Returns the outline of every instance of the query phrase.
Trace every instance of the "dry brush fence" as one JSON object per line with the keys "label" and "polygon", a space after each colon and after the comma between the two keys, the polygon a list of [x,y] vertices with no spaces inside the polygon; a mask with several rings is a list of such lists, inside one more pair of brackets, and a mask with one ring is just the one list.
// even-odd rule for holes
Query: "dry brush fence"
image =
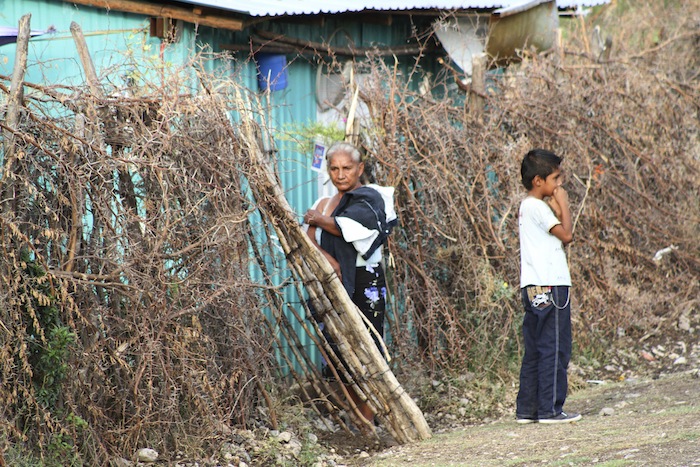
{"label": "dry brush fence", "polygon": [[[621,334],[636,340],[675,325],[680,315],[693,316],[699,307],[700,239],[700,39],[698,14],[687,16],[682,6],[665,15],[646,3],[630,17],[628,29],[606,30],[622,41],[635,24],[649,24],[647,34],[660,30],[666,34],[655,44],[635,43],[640,49],[587,51],[576,34],[560,53],[537,55],[523,52],[523,63],[490,75],[484,112],[477,112],[463,95],[445,90],[455,87],[450,73],[433,80],[434,90],[442,92],[440,100],[413,89],[394,67],[373,61],[372,77],[362,94],[370,114],[365,143],[379,177],[398,187],[401,227],[390,246],[395,262],[393,295],[405,308],[392,327],[399,353],[407,360],[417,357],[425,368],[483,372],[508,370],[508,360],[517,357],[517,325],[520,321],[517,210],[524,191],[520,183],[519,162],[531,147],[547,147],[562,155],[575,221],[575,242],[567,249],[574,282],[573,302],[577,345],[605,359],[605,352]],[[668,248],[671,252],[660,260],[654,260],[657,251]],[[412,78],[419,81],[424,77],[415,69]]]}
{"label": "dry brush fence", "polygon": [[[130,457],[138,447],[150,446],[167,455],[202,447],[234,426],[251,426],[275,366],[265,326],[250,326],[261,321],[261,286],[250,281],[248,273],[248,219],[252,205],[241,186],[240,150],[231,139],[220,115],[210,112],[219,96],[188,94],[187,69],[146,93],[126,98],[94,81],[83,87],[54,87],[25,83],[26,93],[14,109],[10,99],[4,110],[17,116],[2,122],[4,145],[0,231],[2,249],[0,310],[3,383],[1,387],[3,445],[28,445],[67,462],[74,456],[101,466],[118,453]],[[9,77],[3,77],[2,91],[9,93]]]}

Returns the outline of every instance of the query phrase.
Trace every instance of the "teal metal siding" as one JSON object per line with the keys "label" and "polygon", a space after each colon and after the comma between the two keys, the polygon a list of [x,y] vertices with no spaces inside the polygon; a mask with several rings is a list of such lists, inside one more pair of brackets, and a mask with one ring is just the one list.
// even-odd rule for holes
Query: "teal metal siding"
{"label": "teal metal siding", "polygon": [[[81,26],[98,73],[109,69],[118,60],[122,60],[126,50],[134,51],[136,60],[143,53],[148,53],[142,45],[157,46],[157,41],[147,41],[143,44],[145,32],[147,36],[148,20],[139,16],[82,7],[78,8],[69,3],[34,0],[24,0],[20,2],[9,0],[0,0],[1,21],[4,25],[17,27],[19,19],[25,14],[31,13],[31,29],[46,29],[53,25],[58,32],[33,38],[30,42],[29,51],[29,65],[25,79],[27,82],[72,85],[83,83],[82,69],[70,30],[70,25],[73,20]],[[0,47],[0,73],[10,76],[14,64],[15,48],[14,43]],[[115,77],[115,85],[119,85],[119,79]]]}

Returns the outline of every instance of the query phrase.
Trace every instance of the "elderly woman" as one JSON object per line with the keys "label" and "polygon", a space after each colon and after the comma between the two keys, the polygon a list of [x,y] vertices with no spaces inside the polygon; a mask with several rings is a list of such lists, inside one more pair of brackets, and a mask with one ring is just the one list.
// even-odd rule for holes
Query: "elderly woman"
{"label": "elderly woman", "polygon": [[[383,336],[386,288],[384,272],[381,264],[383,245],[396,222],[396,215],[393,208],[393,188],[374,185],[362,185],[360,179],[365,169],[359,151],[350,143],[336,143],[328,151],[326,157],[327,167],[331,181],[339,192],[333,196],[319,199],[305,214],[304,221],[308,226],[307,233],[313,242],[323,253],[335,270],[352,300],[374,327],[379,335]],[[370,407],[361,401],[350,387],[349,392],[364,417],[371,421],[374,415]]]}

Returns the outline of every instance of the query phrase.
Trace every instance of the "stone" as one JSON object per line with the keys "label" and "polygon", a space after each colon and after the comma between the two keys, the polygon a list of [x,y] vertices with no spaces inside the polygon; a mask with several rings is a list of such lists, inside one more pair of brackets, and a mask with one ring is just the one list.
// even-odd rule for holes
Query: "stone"
{"label": "stone", "polygon": [[609,407],[605,407],[600,410],[599,415],[604,416],[611,416],[615,414],[615,410],[613,408]]}
{"label": "stone", "polygon": [[683,365],[687,364],[687,360],[684,356],[680,356],[674,360],[673,365]]}
{"label": "stone", "polygon": [[303,447],[302,443],[298,440],[296,439],[292,439],[287,445],[286,443],[286,447],[293,455],[295,457],[299,456]]}
{"label": "stone", "polygon": [[292,438],[292,434],[290,432],[286,431],[279,433],[278,438],[281,442],[288,443],[290,442]]}
{"label": "stone", "polygon": [[139,462],[148,463],[154,463],[158,458],[159,454],[156,450],[149,448],[142,448],[137,451],[137,457]]}

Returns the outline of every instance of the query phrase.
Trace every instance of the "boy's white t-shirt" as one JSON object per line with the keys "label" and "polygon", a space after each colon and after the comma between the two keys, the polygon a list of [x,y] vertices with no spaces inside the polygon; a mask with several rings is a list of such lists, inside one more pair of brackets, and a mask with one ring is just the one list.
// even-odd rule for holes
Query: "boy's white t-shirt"
{"label": "boy's white t-shirt", "polygon": [[521,273],[520,284],[521,288],[531,285],[548,286],[571,286],[571,280],[567,261],[562,242],[555,236],[549,232],[554,226],[561,223],[545,201],[529,196],[521,202],[519,213],[520,247],[521,257]]}

